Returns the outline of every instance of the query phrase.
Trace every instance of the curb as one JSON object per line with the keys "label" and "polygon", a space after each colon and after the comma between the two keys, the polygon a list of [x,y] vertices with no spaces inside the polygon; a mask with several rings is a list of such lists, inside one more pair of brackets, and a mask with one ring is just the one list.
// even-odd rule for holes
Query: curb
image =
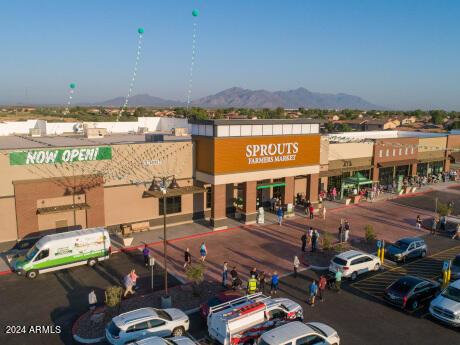
{"label": "curb", "polygon": [[77,335],[76,332],[76,328],[79,322],[86,314],[91,312],[92,311],[87,311],[78,317],[76,321],[73,323],[71,333],[72,331],[72,336],[74,340],[80,343],[87,344],[93,344],[98,343],[104,340],[106,336],[94,338],[83,338]]}
{"label": "curb", "polygon": [[13,273],[13,271],[11,270],[6,270],[4,271],[0,271],[0,276],[9,275]]}

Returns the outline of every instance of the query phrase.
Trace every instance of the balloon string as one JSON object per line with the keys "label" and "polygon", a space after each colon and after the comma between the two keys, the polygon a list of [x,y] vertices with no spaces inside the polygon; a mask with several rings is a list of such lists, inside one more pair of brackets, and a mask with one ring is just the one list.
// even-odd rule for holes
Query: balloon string
{"label": "balloon string", "polygon": [[193,83],[193,70],[195,61],[196,51],[197,31],[197,24],[195,21],[193,24],[192,46],[191,62],[190,69],[187,98],[187,110],[189,109],[191,98]]}
{"label": "balloon string", "polygon": [[69,94],[66,108],[65,109],[64,115],[67,115],[69,112],[69,110],[73,96],[74,91],[75,90],[71,89],[69,90]]}
{"label": "balloon string", "polygon": [[139,34],[137,51],[136,56],[133,72],[128,91],[127,96],[126,96],[123,104],[118,115],[117,120],[118,122],[121,115],[126,109],[128,105],[129,99],[131,97],[135,82],[137,74],[138,66],[140,58],[142,46],[142,39],[143,35]]}

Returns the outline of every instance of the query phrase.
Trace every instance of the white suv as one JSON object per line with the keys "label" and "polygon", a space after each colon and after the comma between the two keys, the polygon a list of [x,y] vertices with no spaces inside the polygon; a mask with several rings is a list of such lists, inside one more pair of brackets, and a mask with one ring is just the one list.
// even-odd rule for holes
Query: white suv
{"label": "white suv", "polygon": [[436,318],[444,322],[457,327],[460,327],[460,280],[456,280],[449,285],[444,291],[431,301],[429,309],[430,314]]}
{"label": "white suv", "polygon": [[172,308],[163,310],[148,307],[135,310],[119,315],[113,318],[106,328],[106,338],[109,343],[115,345],[124,344],[128,342],[138,340],[152,336],[166,337],[171,335],[176,337],[181,336],[189,329],[189,318],[185,313],[178,309]]}
{"label": "white suv", "polygon": [[286,345],[331,345],[329,344],[340,345],[340,339],[336,331],[328,325],[322,323],[316,322],[303,323],[299,321],[295,321],[275,328],[262,334],[258,341],[258,345],[277,345],[281,344]]}
{"label": "white suv", "polygon": [[365,273],[369,271],[378,271],[380,268],[380,259],[376,256],[358,251],[354,250],[350,250],[337,255],[332,259],[328,270],[335,273],[337,269],[341,269],[343,273],[343,277],[348,278],[355,280],[359,274]]}
{"label": "white suv", "polygon": [[130,345],[197,345],[194,341],[189,338],[184,336],[178,337],[174,337],[166,339],[160,337],[155,336],[147,338],[146,338],[127,344]]}

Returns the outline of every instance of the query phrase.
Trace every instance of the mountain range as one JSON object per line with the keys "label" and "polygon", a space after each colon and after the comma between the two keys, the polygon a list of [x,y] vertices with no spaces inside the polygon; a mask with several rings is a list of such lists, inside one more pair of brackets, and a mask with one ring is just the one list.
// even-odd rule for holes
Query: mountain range
{"label": "mountain range", "polygon": [[[361,109],[365,110],[382,108],[365,100],[360,97],[343,93],[334,94],[313,92],[303,88],[299,88],[294,90],[280,91],[255,90],[245,89],[238,87],[233,87],[209,96],[194,100],[191,105],[209,108],[226,108],[230,107],[241,108],[300,108],[339,109],[348,108]],[[185,102],[164,99],[146,94],[140,94],[130,97],[129,102],[129,106],[148,106],[157,107],[184,106]],[[98,103],[95,105],[120,107],[124,101],[124,97],[118,97],[113,99]]]}

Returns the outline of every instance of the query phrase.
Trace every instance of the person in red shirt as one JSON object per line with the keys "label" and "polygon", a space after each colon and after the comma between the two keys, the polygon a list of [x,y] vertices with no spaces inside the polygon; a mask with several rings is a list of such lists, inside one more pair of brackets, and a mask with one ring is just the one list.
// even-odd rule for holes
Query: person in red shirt
{"label": "person in red shirt", "polygon": [[322,301],[324,301],[324,295],[323,295],[326,288],[327,282],[326,276],[322,275],[321,276],[318,283],[318,289],[319,299]]}
{"label": "person in red shirt", "polygon": [[313,215],[314,210],[314,206],[312,205],[311,205],[309,207],[309,213],[310,219],[314,219],[314,213]]}

